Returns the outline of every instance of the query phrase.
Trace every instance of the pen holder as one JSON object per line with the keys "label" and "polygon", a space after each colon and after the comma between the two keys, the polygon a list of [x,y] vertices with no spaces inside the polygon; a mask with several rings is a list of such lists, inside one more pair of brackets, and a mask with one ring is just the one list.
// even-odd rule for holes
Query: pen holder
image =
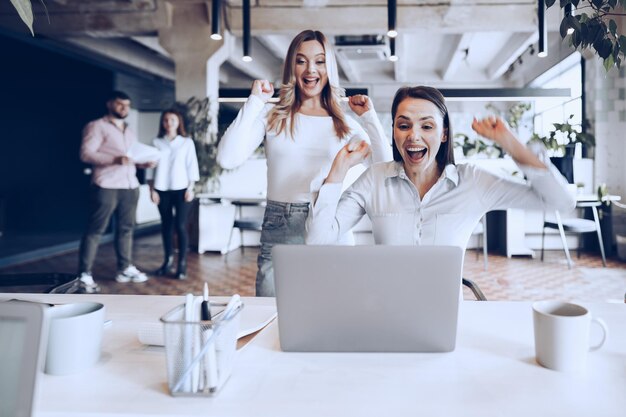
{"label": "pen holder", "polygon": [[[161,320],[164,326],[164,337],[166,352],[167,372],[169,392],[173,396],[211,396],[216,394],[230,376],[236,352],[237,336],[239,327],[240,315],[243,304],[241,304],[230,318],[222,319],[223,313],[216,314],[211,321],[184,321],[184,305],[180,305],[163,316]],[[222,304],[211,303],[213,306]]]}

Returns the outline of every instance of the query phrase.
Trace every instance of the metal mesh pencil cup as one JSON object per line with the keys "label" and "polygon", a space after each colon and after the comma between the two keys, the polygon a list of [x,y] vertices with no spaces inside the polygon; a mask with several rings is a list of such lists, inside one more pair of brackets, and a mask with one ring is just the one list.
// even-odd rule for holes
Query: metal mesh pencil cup
{"label": "metal mesh pencil cup", "polygon": [[[164,328],[164,335],[166,355],[168,385],[171,396],[211,396],[217,393],[230,376],[236,352],[237,336],[239,328],[240,314],[243,304],[241,304],[230,318],[222,319],[223,314],[219,313],[209,321],[184,321],[184,305],[177,306],[161,318]],[[226,304],[211,303],[212,306],[221,306]]]}

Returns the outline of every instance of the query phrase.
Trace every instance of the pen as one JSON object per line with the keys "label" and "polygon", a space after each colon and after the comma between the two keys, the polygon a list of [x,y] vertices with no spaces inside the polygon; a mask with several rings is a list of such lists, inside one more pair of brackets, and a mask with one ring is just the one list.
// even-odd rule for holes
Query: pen
{"label": "pen", "polygon": [[212,319],[210,310],[209,295],[208,283],[204,282],[203,300],[201,304],[201,320],[205,321],[209,321]]}
{"label": "pen", "polygon": [[[207,389],[211,392],[216,392],[218,383],[217,361],[215,345],[214,341],[209,340],[213,337],[213,331],[210,327],[206,329],[203,329],[202,334],[203,344],[210,344],[203,361],[204,369],[205,389]],[[201,320],[206,321],[210,321],[211,319],[208,283],[204,283],[203,299],[201,306]],[[203,328],[210,325],[202,324]]]}

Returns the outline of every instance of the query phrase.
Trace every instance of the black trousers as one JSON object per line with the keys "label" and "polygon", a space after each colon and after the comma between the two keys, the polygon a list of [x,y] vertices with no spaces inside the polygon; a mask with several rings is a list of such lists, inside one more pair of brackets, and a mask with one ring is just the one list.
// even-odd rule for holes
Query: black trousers
{"label": "black trousers", "polygon": [[180,190],[163,191],[157,190],[160,200],[158,206],[162,222],[161,227],[164,252],[166,258],[172,255],[173,251],[173,234],[175,228],[178,236],[179,259],[184,259],[188,246],[188,241],[187,222],[191,206],[191,202],[186,202],[184,198],[186,189]]}

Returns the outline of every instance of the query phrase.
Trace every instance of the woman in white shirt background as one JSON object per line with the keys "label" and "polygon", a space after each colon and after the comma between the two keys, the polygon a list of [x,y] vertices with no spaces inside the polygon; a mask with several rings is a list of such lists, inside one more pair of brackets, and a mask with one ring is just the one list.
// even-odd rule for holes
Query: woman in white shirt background
{"label": "woman in white shirt background", "polygon": [[161,217],[161,227],[164,255],[164,261],[161,267],[156,271],[155,275],[165,276],[173,273],[173,234],[175,228],[178,236],[178,263],[174,276],[179,279],[186,279],[186,256],[188,245],[187,219],[194,196],[193,190],[195,182],[199,180],[199,170],[197,157],[193,140],[186,135],[182,114],[175,110],[166,110],[161,114],[158,137],[153,140],[153,145],[160,150],[160,157],[151,182],[151,199],[158,207]]}
{"label": "woman in white shirt background", "polygon": [[525,174],[527,182],[499,176],[471,164],[455,165],[452,140],[453,134],[444,97],[438,90],[430,87],[402,87],[396,94],[392,107],[394,161],[375,165],[369,168],[342,195],[341,184],[349,167],[359,162],[369,152],[365,143],[352,152],[345,146],[337,155],[313,206],[306,241],[313,244],[334,243],[367,213],[372,222],[374,239],[377,244],[400,245],[453,245],[465,249],[471,233],[480,219],[487,211],[510,208],[572,210],[576,201],[568,190],[566,181],[541,150],[532,151],[519,141],[503,120],[494,116],[479,120],[474,119],[472,127],[478,134],[497,143],[508,153]]}
{"label": "woman in white shirt background", "polygon": [[[327,173],[337,152],[354,137],[370,141],[364,129],[353,119],[345,114],[341,106],[343,91],[340,87],[336,61],[331,45],[320,31],[306,30],[295,36],[290,44],[284,64],[282,82],[278,103],[274,105],[268,104],[274,93],[274,86],[268,80],[257,80],[253,82],[251,94],[233,122],[222,137],[218,147],[217,160],[224,169],[231,169],[242,164],[264,140],[267,163],[267,204],[262,227],[260,252],[257,261],[256,296],[271,296],[275,295],[271,250],[274,244],[304,244],[305,223],[308,215],[313,180]],[[350,106],[360,117],[363,123],[373,131],[382,129],[370,101],[361,97],[350,98]],[[382,132],[372,144],[374,162],[391,159],[391,149]]]}

